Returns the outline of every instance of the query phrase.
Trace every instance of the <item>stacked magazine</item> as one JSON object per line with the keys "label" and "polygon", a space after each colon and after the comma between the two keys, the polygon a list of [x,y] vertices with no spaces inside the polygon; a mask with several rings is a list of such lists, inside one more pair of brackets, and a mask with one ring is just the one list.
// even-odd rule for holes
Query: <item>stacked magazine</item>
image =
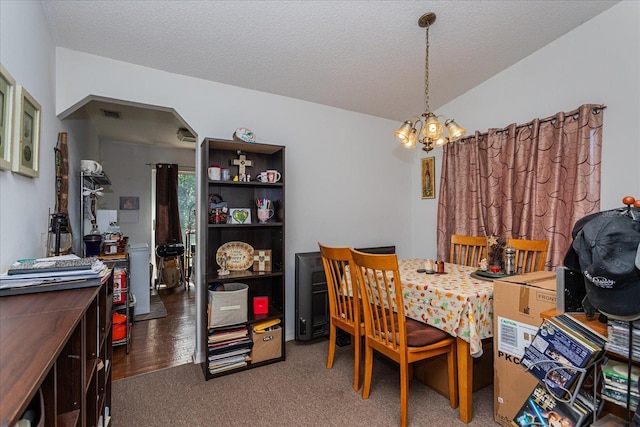
{"label": "stacked magazine", "polygon": [[531,344],[526,348],[520,363],[554,394],[563,399],[568,397],[578,381],[596,361],[600,360],[604,352],[606,338],[592,330],[565,313],[565,314],[544,320]]}
{"label": "stacked magazine", "polygon": [[224,328],[219,328],[210,330],[208,336],[208,349],[207,353],[208,361],[208,369],[211,374],[216,374],[232,370],[246,366],[251,359],[250,354],[253,342],[249,336],[247,327],[244,325],[237,325]]}

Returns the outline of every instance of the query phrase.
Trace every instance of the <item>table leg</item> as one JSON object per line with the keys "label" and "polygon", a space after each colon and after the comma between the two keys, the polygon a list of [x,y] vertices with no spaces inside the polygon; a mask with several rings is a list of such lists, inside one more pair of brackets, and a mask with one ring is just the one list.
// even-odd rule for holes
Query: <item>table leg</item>
{"label": "table leg", "polygon": [[459,337],[457,337],[457,354],[458,376],[459,404],[459,416],[460,420],[467,424],[471,422],[473,417],[472,408],[473,376],[473,361],[470,352],[470,344]]}

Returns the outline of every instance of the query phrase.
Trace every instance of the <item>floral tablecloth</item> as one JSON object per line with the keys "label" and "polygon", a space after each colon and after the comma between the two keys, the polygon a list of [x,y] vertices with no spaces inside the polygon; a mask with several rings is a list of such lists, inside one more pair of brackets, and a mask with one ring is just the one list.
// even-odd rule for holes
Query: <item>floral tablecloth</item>
{"label": "floral tablecloth", "polygon": [[403,287],[403,292],[405,315],[436,327],[464,340],[470,343],[470,351],[472,356],[482,356],[482,339],[493,337],[493,282],[480,280],[472,278],[471,274],[477,268],[445,263],[445,274],[432,274],[418,273],[417,269],[424,269],[424,259],[414,258],[410,259],[399,260],[399,269]]}

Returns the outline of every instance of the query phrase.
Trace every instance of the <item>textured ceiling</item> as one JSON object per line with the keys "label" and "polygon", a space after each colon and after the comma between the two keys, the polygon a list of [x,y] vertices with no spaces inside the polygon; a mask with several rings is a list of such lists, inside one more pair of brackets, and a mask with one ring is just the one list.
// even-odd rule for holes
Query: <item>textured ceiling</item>
{"label": "textured ceiling", "polygon": [[425,31],[417,25],[418,17],[427,12],[436,12],[437,18],[430,30],[430,105],[434,110],[522,59],[617,3],[609,0],[529,1],[231,1],[95,1],[43,0],[45,12],[56,45],[109,58],[232,85],[309,101],[399,121],[421,112],[424,107],[424,75]]}

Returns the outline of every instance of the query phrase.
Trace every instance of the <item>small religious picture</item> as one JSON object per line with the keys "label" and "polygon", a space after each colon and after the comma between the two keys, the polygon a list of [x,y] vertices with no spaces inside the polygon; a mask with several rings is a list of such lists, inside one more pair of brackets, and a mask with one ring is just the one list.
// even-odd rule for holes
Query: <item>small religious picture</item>
{"label": "small religious picture", "polygon": [[272,250],[263,250],[255,249],[253,259],[254,260],[253,265],[253,271],[266,272],[271,272],[271,256]]}
{"label": "small religious picture", "polygon": [[140,209],[139,204],[139,197],[135,196],[121,196],[119,199],[119,206],[120,210],[138,210]]}
{"label": "small religious picture", "polygon": [[421,159],[421,187],[422,199],[431,199],[435,198],[435,176],[434,163],[435,157],[430,157]]}

